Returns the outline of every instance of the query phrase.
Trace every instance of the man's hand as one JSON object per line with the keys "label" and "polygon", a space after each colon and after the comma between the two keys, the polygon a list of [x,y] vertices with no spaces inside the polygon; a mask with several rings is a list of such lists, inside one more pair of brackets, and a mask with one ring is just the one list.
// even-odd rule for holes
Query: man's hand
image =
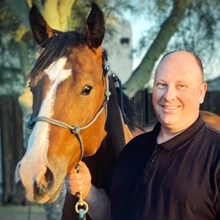
{"label": "man's hand", "polygon": [[88,194],[91,187],[91,176],[90,172],[88,168],[85,164],[84,162],[80,161],[79,163],[80,167],[80,171],[78,174],[75,168],[73,168],[67,176],[66,179],[67,191],[73,195],[77,196],[77,192],[81,192],[82,198],[84,199]]}

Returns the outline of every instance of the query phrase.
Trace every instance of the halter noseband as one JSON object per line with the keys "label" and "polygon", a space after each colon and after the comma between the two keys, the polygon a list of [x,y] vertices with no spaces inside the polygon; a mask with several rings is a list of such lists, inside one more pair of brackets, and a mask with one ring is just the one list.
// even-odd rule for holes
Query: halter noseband
{"label": "halter noseband", "polygon": [[[33,118],[28,122],[27,127],[31,129],[36,122],[40,121],[44,121],[57,126],[69,129],[73,134],[75,134],[80,144],[81,154],[79,160],[80,161],[81,161],[84,155],[84,146],[80,133],[80,131],[85,129],[92,125],[96,120],[105,108],[106,112],[106,119],[107,117],[107,104],[109,100],[111,93],[109,89],[109,78],[112,74],[112,73],[106,60],[104,58],[104,63],[103,65],[104,71],[108,72],[106,74],[105,80],[106,78],[106,89],[104,93],[105,95],[105,100],[104,100],[102,105],[99,110],[91,121],[86,125],[81,127],[76,125],[75,126],[71,126],[61,121],[51,118],[43,116],[38,116]],[[78,163],[76,169],[78,170],[79,168]]]}

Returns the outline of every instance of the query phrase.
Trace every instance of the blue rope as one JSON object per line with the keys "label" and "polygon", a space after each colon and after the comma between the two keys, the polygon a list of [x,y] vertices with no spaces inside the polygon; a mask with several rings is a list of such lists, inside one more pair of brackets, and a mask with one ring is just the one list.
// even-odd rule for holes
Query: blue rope
{"label": "blue rope", "polygon": [[86,213],[84,209],[79,209],[79,214],[78,212],[79,216],[79,220],[85,220],[86,218]]}

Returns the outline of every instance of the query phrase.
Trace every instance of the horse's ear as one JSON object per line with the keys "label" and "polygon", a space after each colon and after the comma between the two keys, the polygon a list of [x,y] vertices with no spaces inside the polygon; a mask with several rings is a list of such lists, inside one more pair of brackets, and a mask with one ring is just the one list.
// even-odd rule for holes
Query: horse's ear
{"label": "horse's ear", "polygon": [[86,25],[86,39],[89,46],[93,48],[98,48],[102,43],[104,37],[105,27],[104,17],[103,13],[98,6],[94,3],[92,5],[92,9],[88,17]]}
{"label": "horse's ear", "polygon": [[37,43],[41,46],[45,41],[46,40],[54,35],[53,29],[49,26],[41,14],[38,9],[34,4],[30,11],[30,23],[33,34],[35,39]]}

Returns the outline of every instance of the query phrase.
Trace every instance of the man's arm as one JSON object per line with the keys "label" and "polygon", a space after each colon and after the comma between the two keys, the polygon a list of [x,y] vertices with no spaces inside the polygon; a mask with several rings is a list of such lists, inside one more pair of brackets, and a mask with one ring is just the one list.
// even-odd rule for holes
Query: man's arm
{"label": "man's arm", "polygon": [[89,206],[89,208],[88,212],[91,218],[95,220],[110,220],[110,200],[108,196],[104,190],[102,189],[98,189],[92,185],[88,194],[85,199]]}

